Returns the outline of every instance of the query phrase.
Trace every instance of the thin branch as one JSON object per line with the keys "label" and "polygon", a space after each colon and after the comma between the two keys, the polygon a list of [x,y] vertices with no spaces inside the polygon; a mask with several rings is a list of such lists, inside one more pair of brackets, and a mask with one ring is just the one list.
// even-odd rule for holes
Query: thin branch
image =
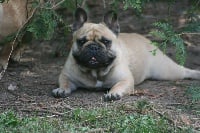
{"label": "thin branch", "polygon": [[183,105],[182,103],[170,103],[166,104],[166,106],[172,106]]}
{"label": "thin branch", "polygon": [[155,108],[151,107],[151,109],[161,117],[162,117],[167,120],[167,121],[171,123],[176,127],[180,129],[183,129],[179,126],[176,126],[176,122],[175,122],[171,119],[164,115],[164,113],[162,113],[156,110]]}
{"label": "thin branch", "polygon": [[84,7],[87,0],[83,0],[81,4],[82,9]]}
{"label": "thin branch", "polygon": [[75,0],[75,7],[78,8],[78,2],[79,1]]}
{"label": "thin branch", "polygon": [[87,132],[87,133],[91,133],[104,132],[109,130],[105,128],[95,128],[97,129],[92,129]]}
{"label": "thin branch", "polygon": [[179,34],[180,35],[200,35],[200,33],[196,33],[188,32],[184,32]]}
{"label": "thin branch", "polygon": [[104,9],[106,8],[106,4],[105,0],[102,0]]}
{"label": "thin branch", "polygon": [[59,8],[59,6],[65,2],[65,0],[61,0],[61,1],[57,3],[51,7],[49,8],[44,8],[47,9],[51,9],[55,10]]}
{"label": "thin branch", "polygon": [[20,109],[20,111],[25,112],[35,112],[48,113],[54,114],[60,116],[62,116],[66,113],[62,113],[54,111],[53,111],[42,109],[35,109],[37,110],[31,109],[32,110],[26,109]]}

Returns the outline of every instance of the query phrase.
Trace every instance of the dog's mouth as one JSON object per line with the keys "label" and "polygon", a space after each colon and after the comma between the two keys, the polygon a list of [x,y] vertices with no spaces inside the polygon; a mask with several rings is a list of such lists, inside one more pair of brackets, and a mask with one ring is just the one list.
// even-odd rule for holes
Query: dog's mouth
{"label": "dog's mouth", "polygon": [[114,53],[109,50],[107,50],[100,46],[94,44],[90,44],[92,45],[89,45],[85,48],[84,49],[77,52],[73,51],[73,56],[78,64],[85,67],[92,69],[96,69],[106,67],[110,65],[116,57]]}
{"label": "dog's mouth", "polygon": [[90,64],[94,65],[99,63],[95,57],[92,57],[89,61]]}

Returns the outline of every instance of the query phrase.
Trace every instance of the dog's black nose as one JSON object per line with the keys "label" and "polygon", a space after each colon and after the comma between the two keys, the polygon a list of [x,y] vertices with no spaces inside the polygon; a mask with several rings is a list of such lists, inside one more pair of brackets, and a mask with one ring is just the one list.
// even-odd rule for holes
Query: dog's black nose
{"label": "dog's black nose", "polygon": [[101,50],[101,46],[97,44],[90,44],[88,47],[89,51],[93,53],[93,54],[96,53]]}

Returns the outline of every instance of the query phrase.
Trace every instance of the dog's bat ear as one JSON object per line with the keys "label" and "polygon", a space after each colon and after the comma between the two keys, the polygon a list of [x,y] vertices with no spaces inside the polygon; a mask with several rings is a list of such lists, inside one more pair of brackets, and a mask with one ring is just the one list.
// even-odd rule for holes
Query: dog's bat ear
{"label": "dog's bat ear", "polygon": [[75,12],[74,19],[75,19],[73,25],[72,26],[72,30],[73,32],[77,30],[81,27],[83,26],[83,25],[87,20],[87,14],[85,10],[81,8],[77,8]]}
{"label": "dog's bat ear", "polygon": [[120,27],[118,21],[118,17],[116,13],[117,12],[112,11],[108,11],[104,16],[103,21],[107,26],[107,27],[113,31],[117,36],[120,31]]}

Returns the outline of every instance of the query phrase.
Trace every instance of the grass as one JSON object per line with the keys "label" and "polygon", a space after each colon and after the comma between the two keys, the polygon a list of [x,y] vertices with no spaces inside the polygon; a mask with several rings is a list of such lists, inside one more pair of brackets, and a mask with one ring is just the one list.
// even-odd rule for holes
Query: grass
{"label": "grass", "polygon": [[188,87],[186,91],[186,94],[189,96],[193,103],[198,102],[200,102],[200,86],[194,85],[192,85]]}
{"label": "grass", "polygon": [[5,112],[0,115],[0,132],[3,133],[42,133],[40,132],[47,133],[55,133],[59,130],[61,130],[62,126],[61,124],[60,126],[60,121],[52,119],[45,118],[31,117],[20,117],[15,114],[15,112],[11,111],[7,111],[9,112]]}
{"label": "grass", "polygon": [[[33,133],[59,133],[68,132],[72,133],[81,132],[106,132],[111,133],[109,132],[130,133],[161,133],[178,132],[182,133],[186,132],[176,128],[169,123],[165,118],[157,117],[147,113],[145,114],[137,112],[139,111],[128,110],[123,106],[117,106],[115,107],[110,107],[91,109],[84,109],[78,108],[66,113],[63,117],[54,117],[54,118],[33,116],[31,117],[21,116],[17,115],[15,111],[7,111],[0,114],[0,132],[3,133],[28,133],[26,132]],[[148,104],[144,101],[135,104],[134,108],[142,112],[148,108]]]}
{"label": "grass", "polygon": [[189,110],[193,110],[193,112],[197,112],[195,113],[200,114],[200,86],[198,85],[192,85],[188,86],[185,94],[186,94],[191,102],[191,103],[187,105],[187,107]]}

